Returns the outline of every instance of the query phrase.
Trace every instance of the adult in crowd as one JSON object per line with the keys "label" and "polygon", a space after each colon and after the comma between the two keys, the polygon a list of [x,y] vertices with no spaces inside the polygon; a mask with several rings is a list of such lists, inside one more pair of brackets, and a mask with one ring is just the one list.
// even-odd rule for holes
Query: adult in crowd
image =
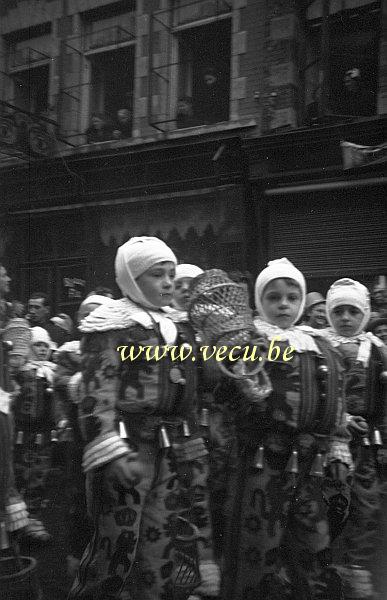
{"label": "adult in crowd", "polygon": [[325,298],[318,292],[310,292],[306,295],[305,308],[305,324],[306,324],[315,329],[322,329],[327,327],[327,323],[325,303]]}
{"label": "adult in crowd", "polygon": [[28,302],[28,310],[27,319],[32,327],[37,326],[41,327],[47,331],[52,341],[56,343],[59,346],[70,340],[72,338],[66,330],[50,320],[51,307],[50,306],[48,296],[44,292],[39,291],[32,293]]}
{"label": "adult in crowd", "polygon": [[6,268],[0,263],[0,331],[4,328],[7,322],[12,314],[12,308],[11,304],[7,302],[6,297],[10,290],[10,285],[11,279],[8,275]]}
{"label": "adult in crowd", "polygon": [[367,329],[371,332],[383,342],[387,346],[387,316],[382,317],[377,317],[372,320],[369,324]]}

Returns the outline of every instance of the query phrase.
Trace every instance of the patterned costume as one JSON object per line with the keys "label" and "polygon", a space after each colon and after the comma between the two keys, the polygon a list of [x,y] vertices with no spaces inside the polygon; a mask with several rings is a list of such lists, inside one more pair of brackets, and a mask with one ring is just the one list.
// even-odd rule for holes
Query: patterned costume
{"label": "patterned costume", "polygon": [[[219,587],[218,569],[212,559],[211,536],[207,488],[208,454],[195,418],[196,392],[195,366],[191,359],[181,363],[172,362],[169,353],[160,361],[142,355],[134,360],[121,360],[119,347],[133,348],[136,355],[141,346],[155,347],[170,344],[179,346],[184,343],[194,346],[192,331],[182,324],[176,325],[160,311],[147,309],[126,297],[108,306],[98,308],[83,321],[80,328],[85,335],[83,342],[83,377],[85,392],[81,407],[81,427],[86,439],[83,466],[87,476],[88,507],[96,531],[82,559],[78,575],[70,593],[70,599],[103,600],[128,597],[155,600],[189,597],[190,589],[196,588],[194,594],[216,595]],[[191,543],[191,548],[181,553],[180,526],[182,522],[192,524],[201,543]],[[199,563],[195,571],[196,550],[200,548]],[[146,243],[156,238],[132,238]],[[159,257],[155,262],[175,259]],[[185,595],[179,595],[187,582]],[[148,268],[141,263],[142,273]]]}
{"label": "patterned costume", "polygon": [[[344,566],[343,573],[346,584],[345,598],[373,598],[374,594],[371,573],[374,569],[376,550],[380,538],[381,508],[381,484],[386,481],[386,382],[382,375],[387,366],[387,350],[383,343],[372,334],[360,331],[355,335],[348,337],[340,335],[333,328],[325,331],[326,337],[342,356],[345,369],[345,384],[344,389],[348,419],[358,416],[363,417],[369,428],[368,436],[362,436],[354,431],[350,447],[355,467],[351,496],[351,506],[349,518],[342,534],[335,544],[335,561]],[[330,289],[327,296],[328,320],[334,307],[341,304],[354,305],[358,306],[360,298],[364,298],[364,305],[359,305],[367,321],[369,313],[369,305],[368,292],[364,286],[349,279],[336,281]],[[349,294],[359,292],[359,298],[350,298]]]}
{"label": "patterned costume", "polygon": [[[329,600],[341,600],[341,579],[331,566],[330,545],[345,521],[349,506],[349,488],[346,481],[347,467],[339,477],[334,474],[338,464],[351,465],[342,393],[342,371],[338,355],[323,338],[306,334],[294,327],[283,329],[256,318],[257,331],[275,341],[283,358],[285,347],[291,345],[296,349],[293,358],[288,361],[279,358],[264,365],[274,390],[266,399],[255,398],[255,388],[249,381],[237,383],[246,397],[251,396],[252,401],[250,407],[239,397],[233,384],[227,383],[216,391],[216,397],[235,405],[236,438],[232,449],[227,501],[224,508],[228,524],[225,549],[222,597],[228,600]],[[305,285],[302,274],[285,259],[269,263],[267,281],[256,288],[256,296],[268,282],[277,278],[292,278],[297,282],[305,299]],[[257,307],[263,315],[263,310],[256,297]],[[271,263],[274,273],[270,275]]]}

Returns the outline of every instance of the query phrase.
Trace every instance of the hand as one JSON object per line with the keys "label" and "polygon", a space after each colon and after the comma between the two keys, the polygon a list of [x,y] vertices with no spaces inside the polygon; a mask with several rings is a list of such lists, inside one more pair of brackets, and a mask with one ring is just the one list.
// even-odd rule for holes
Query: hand
{"label": "hand", "polygon": [[362,416],[350,415],[350,417],[348,423],[348,428],[353,432],[358,434],[362,436],[364,436],[368,433],[369,429],[368,425],[366,421]]}
{"label": "hand", "polygon": [[208,451],[204,442],[203,438],[188,438],[187,440],[181,443],[177,443],[173,444],[173,448],[175,457],[178,462],[187,462],[192,461],[207,455]]}
{"label": "hand", "polygon": [[117,482],[121,485],[126,488],[132,487],[136,485],[141,481],[143,474],[143,469],[138,457],[138,453],[131,451],[129,454],[115,459],[104,467],[105,471],[105,477]]}

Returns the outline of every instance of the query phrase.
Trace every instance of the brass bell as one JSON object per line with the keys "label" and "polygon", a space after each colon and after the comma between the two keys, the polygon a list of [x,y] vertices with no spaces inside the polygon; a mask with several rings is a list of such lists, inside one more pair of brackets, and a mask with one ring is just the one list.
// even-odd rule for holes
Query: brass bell
{"label": "brass bell", "polygon": [[63,435],[62,440],[66,442],[73,442],[74,440],[74,435],[72,427],[66,427],[63,433]]}
{"label": "brass bell", "polygon": [[200,418],[200,425],[204,427],[209,427],[209,409],[207,408],[203,408],[201,409]]}
{"label": "brass bell", "polygon": [[382,446],[383,444],[381,434],[379,429],[374,429],[372,437],[372,445],[377,446]]}
{"label": "brass bell", "polygon": [[185,420],[183,420],[183,436],[186,437],[190,437],[191,435],[190,429],[189,427],[189,423]]}
{"label": "brass bell", "polygon": [[362,446],[367,447],[369,447],[371,445],[368,436],[363,436],[362,439]]}
{"label": "brass bell", "polygon": [[50,435],[50,441],[53,443],[57,443],[59,440],[58,435],[56,429],[52,429]]}
{"label": "brass bell", "polygon": [[256,452],[254,459],[254,468],[257,470],[262,470],[264,467],[264,446],[260,445]]}
{"label": "brass bell", "polygon": [[119,421],[119,435],[121,439],[127,439],[129,438],[124,421],[120,420],[122,421]]}
{"label": "brass bell", "polygon": [[35,435],[35,445],[40,446],[44,445],[43,444],[43,434],[39,433]]}
{"label": "brass bell", "polygon": [[320,378],[325,378],[329,371],[329,369],[327,365],[325,364],[321,364],[317,369],[317,373]]}
{"label": "brass bell", "polygon": [[16,439],[16,445],[21,445],[23,444],[24,436],[24,432],[22,431],[18,431]]}
{"label": "brass bell", "polygon": [[312,464],[310,472],[310,475],[316,477],[323,477],[324,475],[324,463],[322,454],[319,451],[315,456],[315,457]]}
{"label": "brass bell", "polygon": [[293,449],[290,457],[286,466],[286,472],[294,474],[298,474],[299,470],[298,469],[298,451]]}
{"label": "brass bell", "polygon": [[164,449],[172,447],[171,446],[171,445],[166,427],[162,424],[159,430],[159,443],[160,447]]}
{"label": "brass bell", "polygon": [[380,377],[381,381],[385,383],[386,381],[387,383],[387,370],[385,370],[381,372]]}
{"label": "brass bell", "polygon": [[10,546],[5,522],[1,520],[0,525],[0,550],[7,550]]}

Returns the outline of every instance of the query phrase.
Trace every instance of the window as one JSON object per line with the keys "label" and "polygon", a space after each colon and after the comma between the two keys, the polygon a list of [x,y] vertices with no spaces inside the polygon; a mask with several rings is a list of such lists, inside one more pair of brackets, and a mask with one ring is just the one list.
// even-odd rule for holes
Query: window
{"label": "window", "polygon": [[[131,136],[134,75],[134,46],[96,54],[90,57],[91,67],[91,123],[87,134],[89,143],[111,139],[127,138]],[[96,131],[93,122],[97,123],[97,119],[104,122],[98,126]]]}
{"label": "window", "polygon": [[230,90],[231,31],[231,19],[225,19],[209,24],[184,30],[179,33],[179,72],[178,95],[176,122],[178,128],[215,123],[228,120],[229,116]]}
{"label": "window", "polygon": [[[341,2],[343,9],[334,11],[336,3],[332,2],[328,22],[328,33],[324,50],[322,39],[322,14],[321,3],[312,2],[308,9],[306,22],[307,30],[307,62],[310,66],[305,69],[305,83],[307,114],[308,121],[323,115],[337,116],[369,116],[376,113],[376,103],[378,68],[378,52],[380,32],[380,2],[367,2],[358,0],[358,2]],[[324,67],[321,55],[325,53],[329,57]],[[322,99],[324,80],[325,97]]]}
{"label": "window", "polygon": [[17,107],[35,114],[41,114],[47,111],[49,104],[48,100],[49,94],[49,65],[39,66],[24,71],[20,71],[13,75],[14,87],[14,102]]}

